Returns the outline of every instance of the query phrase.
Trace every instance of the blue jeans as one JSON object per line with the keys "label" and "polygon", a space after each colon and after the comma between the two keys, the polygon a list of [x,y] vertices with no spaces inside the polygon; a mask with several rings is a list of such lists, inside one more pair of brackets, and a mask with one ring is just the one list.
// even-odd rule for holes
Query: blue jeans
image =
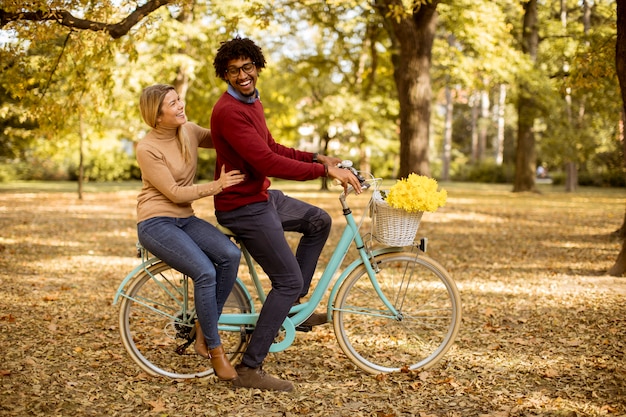
{"label": "blue jeans", "polygon": [[[245,366],[256,368],[262,364],[276,335],[293,304],[301,297],[307,294],[321,253],[330,232],[332,219],[324,210],[301,201],[285,196],[281,191],[269,190],[269,201],[247,205],[228,212],[216,211],[216,215],[220,224],[232,230],[241,240],[257,263],[261,266],[270,279],[272,287],[261,310],[255,329],[242,360]],[[284,231],[300,232],[302,236],[294,255],[284,235]]]}
{"label": "blue jeans", "polygon": [[189,276],[193,281],[196,312],[209,349],[213,349],[221,345],[217,324],[219,316],[236,280],[240,258],[240,250],[231,240],[209,223],[195,216],[187,218],[157,217],[140,222],[137,226],[139,242],[150,252],[178,271]]}

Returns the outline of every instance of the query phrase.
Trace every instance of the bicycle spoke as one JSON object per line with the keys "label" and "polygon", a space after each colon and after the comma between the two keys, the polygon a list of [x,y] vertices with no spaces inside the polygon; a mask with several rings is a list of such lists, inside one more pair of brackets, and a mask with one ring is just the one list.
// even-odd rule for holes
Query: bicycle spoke
{"label": "bicycle spoke", "polygon": [[343,283],[335,299],[333,316],[336,336],[344,352],[357,366],[371,373],[392,372],[405,368],[418,369],[432,366],[448,350],[454,339],[460,323],[460,300],[457,290],[445,271],[418,259],[415,254],[403,253],[390,253],[377,259],[376,283],[386,298],[391,301],[398,314],[390,314],[372,283],[364,266],[356,269]]}
{"label": "bicycle spoke", "polygon": [[[192,330],[196,322],[194,303],[193,283],[191,279],[179,273],[160,261],[155,264],[129,284],[128,291],[124,294],[120,311],[120,330],[124,344],[132,359],[139,364],[142,369],[153,375],[161,375],[173,378],[189,378],[210,375],[213,371],[208,360],[196,354],[193,348]],[[235,326],[230,326],[228,331],[219,331],[223,344],[233,359],[239,355],[247,341],[247,334]],[[224,308],[224,313],[241,313],[250,311],[250,305],[241,288],[236,285]]]}

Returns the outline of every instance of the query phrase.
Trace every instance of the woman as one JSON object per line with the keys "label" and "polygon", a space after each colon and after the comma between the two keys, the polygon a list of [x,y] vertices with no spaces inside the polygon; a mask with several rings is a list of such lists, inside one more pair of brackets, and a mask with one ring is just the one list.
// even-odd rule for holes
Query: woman
{"label": "woman", "polygon": [[138,144],[136,150],[137,161],[141,170],[143,186],[138,196],[137,219],[138,239],[145,248],[173,268],[191,277],[194,283],[195,306],[200,326],[196,325],[196,352],[210,359],[215,373],[221,380],[233,380],[238,376],[225,354],[220,339],[217,326],[219,316],[235,282],[240,258],[240,251],[229,239],[209,223],[195,216],[191,202],[201,198],[216,195],[225,188],[239,183],[245,178],[237,169],[226,173],[223,168],[218,179],[210,183],[194,184],[199,147],[213,147],[211,131],[187,121],[183,103],[173,86],[159,84],[144,88],[140,100],[140,110],[144,121],[152,128]]}

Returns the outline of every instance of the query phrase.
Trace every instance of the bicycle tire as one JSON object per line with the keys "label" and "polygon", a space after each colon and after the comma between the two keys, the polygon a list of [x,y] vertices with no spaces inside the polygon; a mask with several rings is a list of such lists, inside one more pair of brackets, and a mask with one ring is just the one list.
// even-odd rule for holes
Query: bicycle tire
{"label": "bicycle tire", "polygon": [[333,302],[333,317],[334,331],[339,344],[346,356],[359,368],[371,374],[414,371],[428,369],[440,360],[453,344],[460,326],[462,311],[460,295],[455,283],[446,270],[432,259],[420,253],[396,252],[376,256],[374,260],[377,281],[383,293],[399,313],[394,316],[384,304],[376,292],[364,264],[359,265],[342,283]]}
{"label": "bicycle tire", "polygon": [[[193,281],[160,260],[141,271],[129,282],[128,289],[122,296],[119,315],[119,329],[124,346],[132,359],[143,370],[151,375],[179,379],[198,378],[208,376],[214,373],[209,360],[196,354],[193,348],[194,337],[191,335],[196,319],[193,294]],[[245,329],[241,327],[240,331],[219,331],[222,343],[231,362],[235,362],[245,349],[248,339]],[[250,313],[251,303],[240,283],[237,281],[223,309],[223,313]]]}

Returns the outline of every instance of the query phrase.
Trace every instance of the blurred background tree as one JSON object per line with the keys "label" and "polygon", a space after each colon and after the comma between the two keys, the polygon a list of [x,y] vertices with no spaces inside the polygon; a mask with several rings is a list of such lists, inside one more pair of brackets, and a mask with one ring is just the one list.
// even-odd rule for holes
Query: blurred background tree
{"label": "blurred background tree", "polygon": [[[259,86],[273,136],[286,145],[348,157],[381,177],[398,177],[415,170],[448,180],[512,183],[516,191],[534,190],[537,166],[548,170],[550,180],[574,190],[576,185],[624,185],[622,158],[623,118],[615,67],[616,1],[556,0],[536,3],[536,19],[524,26],[525,14],[532,3],[509,0],[383,1],[334,0],[326,1],[156,0],[138,3],[123,1],[3,1],[0,10],[0,179],[81,179],[87,181],[122,180],[139,177],[132,146],[148,129],[139,118],[137,102],[142,87],[158,82],[174,84],[186,100],[189,119],[208,127],[213,104],[226,87],[214,74],[212,63],[218,44],[238,34],[253,38],[268,56],[268,66],[261,74]],[[200,177],[212,178],[214,155],[209,151],[201,155]],[[532,138],[528,147],[519,147],[521,130]],[[531,56],[525,34],[536,33]]]}

